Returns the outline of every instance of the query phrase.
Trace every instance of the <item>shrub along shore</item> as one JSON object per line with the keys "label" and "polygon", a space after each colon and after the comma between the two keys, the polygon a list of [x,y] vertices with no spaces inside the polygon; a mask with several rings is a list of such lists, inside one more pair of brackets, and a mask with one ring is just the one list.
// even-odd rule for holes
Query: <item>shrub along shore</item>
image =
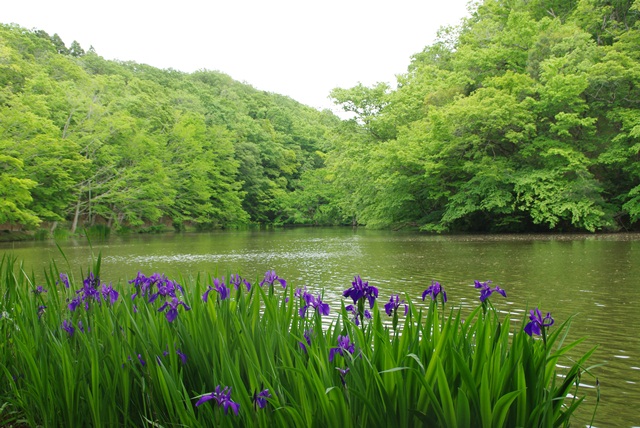
{"label": "shrub along shore", "polygon": [[430,426],[455,427],[566,426],[583,401],[580,378],[590,371],[585,363],[594,349],[576,357],[576,348],[582,340],[566,342],[570,320],[561,322],[535,308],[521,324],[498,312],[491,303],[509,292],[488,282],[475,281],[479,306],[465,317],[448,300],[444,286],[434,281],[421,296],[398,295],[378,296],[378,289],[358,276],[346,287],[339,305],[325,302],[321,290],[294,287],[271,270],[253,282],[236,274],[170,279],[161,274],[140,274],[127,283],[108,284],[100,276],[100,259],[78,277],[51,264],[41,285],[12,258],[6,255],[0,262],[0,425],[57,427],[168,426]]}

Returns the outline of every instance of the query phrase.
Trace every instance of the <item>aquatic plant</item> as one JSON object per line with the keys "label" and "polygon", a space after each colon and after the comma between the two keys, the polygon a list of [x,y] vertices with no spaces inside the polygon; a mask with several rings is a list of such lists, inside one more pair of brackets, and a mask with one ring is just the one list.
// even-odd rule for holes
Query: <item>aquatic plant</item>
{"label": "aquatic plant", "polygon": [[208,300],[208,296],[211,291],[215,291],[218,292],[220,300],[226,300],[230,295],[230,289],[225,283],[224,277],[221,280],[216,277],[213,281],[213,286],[209,285],[205,292],[202,296],[202,300],[206,303]]}
{"label": "aquatic plant", "polygon": [[277,280],[281,284],[283,288],[286,288],[287,284],[286,280],[285,280],[281,278],[276,274],[275,270],[270,270],[266,272],[264,277],[262,281],[261,280],[259,284],[262,288],[263,285],[267,284],[271,287]]}
{"label": "aquatic plant", "polygon": [[344,336],[339,335],[337,342],[338,346],[334,347],[329,350],[329,361],[332,362],[336,354],[343,356],[345,356],[345,351],[352,355],[355,351],[355,346],[350,340],[348,335]]}
{"label": "aquatic plant", "polygon": [[[585,396],[581,389],[590,370],[585,363],[593,351],[578,352],[582,339],[565,344],[571,319],[559,324],[536,308],[526,319],[513,321],[492,307],[485,314],[482,304],[462,315],[462,310],[444,310],[445,288],[435,280],[422,296],[392,295],[383,308],[378,308],[376,287],[356,276],[333,318],[327,317],[328,306],[318,293],[284,287],[285,280],[272,273],[267,278],[283,285],[282,293],[275,294],[263,287],[252,287],[237,276],[220,277],[217,286],[230,290],[215,305],[200,297],[215,288],[217,282],[201,278],[173,280],[159,274],[139,275],[128,284],[115,283],[111,288],[126,298],[113,299],[98,280],[100,266],[93,266],[77,292],[72,276],[68,276],[69,288],[53,264],[40,291],[11,257],[0,259],[0,377],[0,419],[4,425],[92,427],[183,426],[197,427],[216,426],[461,426],[562,426],[571,423]],[[68,310],[71,300],[78,299],[77,308],[91,302],[87,310]],[[388,326],[388,316],[405,315]],[[190,313],[178,317],[179,306]],[[156,315],[162,311],[169,323]]]}
{"label": "aquatic plant", "polygon": [[203,395],[198,400],[195,405],[197,407],[207,401],[211,400],[215,400],[219,406],[224,408],[225,415],[230,407],[237,416],[239,411],[240,405],[237,403],[231,400],[231,388],[227,386],[221,389],[219,384],[215,390],[211,393]]}
{"label": "aquatic plant", "polygon": [[364,308],[365,302],[369,302],[369,309],[372,309],[378,296],[378,287],[370,286],[367,281],[363,281],[361,277],[357,275],[352,283],[352,286],[343,292],[343,297],[350,297],[353,301],[353,305],[349,305],[347,310],[348,310],[354,314],[354,320],[357,326],[364,322],[364,319],[371,319],[371,315],[369,311]]}
{"label": "aquatic plant", "polygon": [[424,301],[428,295],[432,300],[437,303],[437,296],[440,295],[443,307],[447,300],[447,296],[446,292],[439,282],[433,280],[432,283],[422,294],[422,300]]}
{"label": "aquatic plant", "polygon": [[384,305],[385,311],[388,316],[393,316],[393,314],[397,313],[399,307],[404,305],[404,315],[406,316],[408,312],[408,306],[405,301],[400,299],[398,294],[392,294],[388,303]]}
{"label": "aquatic plant", "polygon": [[321,315],[328,316],[330,312],[330,306],[322,301],[320,295],[315,296],[312,294],[304,291],[301,296],[303,304],[299,311],[300,318],[305,318],[308,309],[311,308],[315,309],[316,313]]}
{"label": "aquatic plant", "polygon": [[263,390],[259,392],[255,391],[252,400],[254,403],[254,407],[262,409],[265,408],[268,402],[266,399],[271,398],[271,394],[270,394],[268,389],[263,389]]}
{"label": "aquatic plant", "polygon": [[493,281],[489,281],[481,282],[475,279],[474,284],[475,288],[480,289],[480,294],[479,299],[483,304],[492,294],[492,293],[496,292],[500,294],[504,297],[506,297],[506,291],[497,286],[495,288],[491,288],[489,285]]}
{"label": "aquatic plant", "polygon": [[404,306],[404,313],[405,317],[408,314],[409,306],[405,303],[405,299],[401,300],[398,294],[392,294],[390,298],[389,302],[384,305],[384,308],[387,315],[392,317],[392,323],[394,331],[397,331],[398,319],[398,309],[402,306]]}

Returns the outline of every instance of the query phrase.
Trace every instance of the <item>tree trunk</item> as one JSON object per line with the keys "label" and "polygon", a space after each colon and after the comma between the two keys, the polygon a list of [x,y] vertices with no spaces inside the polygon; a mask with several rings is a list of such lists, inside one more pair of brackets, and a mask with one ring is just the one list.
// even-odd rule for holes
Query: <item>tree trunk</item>
{"label": "tree trunk", "polygon": [[73,223],[72,222],[71,232],[72,234],[75,233],[77,227],[80,211],[80,204],[81,202],[79,198],[76,206]]}
{"label": "tree trunk", "polygon": [[65,139],[67,135],[68,130],[73,114],[73,110],[71,110],[69,114],[63,129],[62,138],[63,139]]}

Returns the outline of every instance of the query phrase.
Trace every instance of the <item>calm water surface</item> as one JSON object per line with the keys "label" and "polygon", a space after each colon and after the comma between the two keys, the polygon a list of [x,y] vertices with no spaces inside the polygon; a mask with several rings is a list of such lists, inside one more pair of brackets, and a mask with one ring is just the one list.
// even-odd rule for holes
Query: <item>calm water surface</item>
{"label": "calm water surface", "polygon": [[[570,334],[573,339],[586,335],[588,345],[600,344],[590,363],[604,365],[593,370],[600,382],[601,400],[594,426],[605,427],[632,427],[640,424],[640,235],[527,235],[429,236],[411,233],[338,228],[300,228],[270,231],[228,231],[205,234],[179,234],[114,237],[102,242],[93,242],[93,254],[102,253],[102,280],[117,282],[121,280],[123,286],[140,271],[148,275],[154,272],[166,273],[170,278],[206,273],[223,275],[237,272],[251,280],[273,269],[295,287],[304,285],[313,290],[323,289],[328,303],[338,306],[344,289],[348,288],[354,275],[359,275],[380,289],[380,300],[388,300],[390,293],[405,292],[416,302],[424,289],[434,280],[441,282],[447,291],[450,303],[468,309],[478,304],[478,294],[472,285],[474,280],[489,280],[507,290],[508,298],[492,298],[495,307],[520,321],[528,308],[539,307],[560,322],[575,314]],[[90,264],[92,250],[86,240],[71,240],[59,243],[70,263],[71,269],[53,242],[0,243],[0,252],[10,253],[24,261],[25,268],[39,275],[53,258],[61,271],[70,271],[79,279],[81,269],[86,272]],[[580,427],[588,424],[595,399],[594,379],[586,376],[587,400],[577,420]]]}

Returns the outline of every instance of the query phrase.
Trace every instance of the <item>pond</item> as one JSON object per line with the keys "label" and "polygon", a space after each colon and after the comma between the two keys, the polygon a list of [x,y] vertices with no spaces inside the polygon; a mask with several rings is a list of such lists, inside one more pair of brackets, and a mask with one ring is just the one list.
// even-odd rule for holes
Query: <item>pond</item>
{"label": "pond", "polygon": [[[343,291],[351,285],[354,275],[359,275],[380,290],[381,303],[387,302],[391,293],[405,293],[417,304],[424,289],[435,279],[446,288],[451,307],[468,310],[478,304],[478,292],[473,286],[473,280],[489,280],[507,291],[507,298],[494,294],[492,300],[496,308],[519,323],[526,315],[526,309],[539,308],[561,322],[574,315],[569,339],[589,336],[581,351],[595,344],[600,345],[589,363],[604,365],[593,370],[600,383],[601,399],[594,426],[632,427],[640,425],[640,411],[633,403],[640,403],[640,234],[590,235],[480,235],[436,236],[413,233],[344,228],[295,228],[272,230],[223,231],[204,234],[178,234],[118,236],[90,244],[84,238],[58,242],[64,253],[64,258],[54,242],[0,243],[0,253],[11,253],[24,262],[25,269],[40,276],[51,260],[55,260],[60,270],[72,273],[77,278],[89,268],[92,254],[102,253],[102,281],[121,282],[123,287],[140,271],[147,275],[155,272],[164,273],[173,279],[207,273],[217,277],[237,272],[252,281],[273,269],[294,287],[305,286],[314,291],[324,290],[324,298],[334,309],[339,307]],[[595,399],[595,379],[587,375],[583,379],[587,392],[587,399],[576,422],[583,427],[589,423]]]}

